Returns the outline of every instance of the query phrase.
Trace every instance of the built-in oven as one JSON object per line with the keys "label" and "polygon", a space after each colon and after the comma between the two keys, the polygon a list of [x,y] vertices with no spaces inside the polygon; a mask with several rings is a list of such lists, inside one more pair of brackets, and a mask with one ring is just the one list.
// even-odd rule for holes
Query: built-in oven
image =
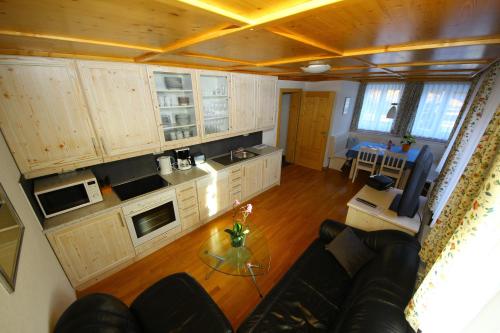
{"label": "built-in oven", "polygon": [[134,246],[140,245],[180,225],[177,203],[174,189],[155,194],[136,202],[122,207],[124,215]]}

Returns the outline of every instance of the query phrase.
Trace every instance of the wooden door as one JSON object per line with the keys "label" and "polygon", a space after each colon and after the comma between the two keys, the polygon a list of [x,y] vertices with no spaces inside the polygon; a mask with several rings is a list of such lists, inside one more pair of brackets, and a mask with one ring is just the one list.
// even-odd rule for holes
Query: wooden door
{"label": "wooden door", "polygon": [[101,153],[96,144],[94,133],[80,88],[74,61],[62,59],[22,58],[8,58],[0,60],[0,127],[21,172],[28,178],[69,170],[102,162]]}
{"label": "wooden door", "polygon": [[263,160],[261,158],[245,163],[242,168],[243,175],[242,176],[242,196],[244,200],[253,196],[257,193],[262,190],[263,164]]}
{"label": "wooden door", "polygon": [[200,218],[203,222],[205,222],[215,217],[219,213],[224,210],[229,206],[229,175],[228,171],[222,171],[210,176],[197,181],[197,187],[198,203]]}
{"label": "wooden door", "polygon": [[276,77],[263,76],[259,76],[257,80],[257,109],[256,113],[257,127],[259,129],[269,129],[274,127],[276,123],[276,117],[278,101],[277,86],[277,81]]}
{"label": "wooden door", "polygon": [[316,92],[312,91],[303,93],[299,118],[299,122],[295,155],[295,163],[307,167],[314,169],[321,170],[323,165],[328,134],[334,98],[334,92]]}
{"label": "wooden door", "polygon": [[231,112],[232,132],[235,133],[251,131],[255,129],[256,123],[255,115],[256,109],[256,78],[254,75],[242,74],[231,74],[231,85],[232,89],[231,98]]}
{"label": "wooden door", "polygon": [[157,123],[150,93],[145,65],[87,61],[78,61],[79,70],[93,121],[99,134],[106,161],[122,158],[126,158],[160,150],[160,142]]}
{"label": "wooden door", "polygon": [[301,99],[302,93],[298,92],[293,92],[295,93],[291,93],[291,98],[290,103],[288,124],[287,133],[287,138],[285,156],[286,161],[290,163],[295,163],[295,154],[297,137],[300,111]]}
{"label": "wooden door", "polygon": [[49,240],[58,258],[73,286],[75,287],[91,279],[100,275],[134,257],[135,254],[131,239],[127,228],[119,210],[93,218],[47,234]]}
{"label": "wooden door", "polygon": [[280,182],[281,168],[281,152],[277,152],[265,157],[264,156],[263,175],[263,187],[264,189],[273,185]]}

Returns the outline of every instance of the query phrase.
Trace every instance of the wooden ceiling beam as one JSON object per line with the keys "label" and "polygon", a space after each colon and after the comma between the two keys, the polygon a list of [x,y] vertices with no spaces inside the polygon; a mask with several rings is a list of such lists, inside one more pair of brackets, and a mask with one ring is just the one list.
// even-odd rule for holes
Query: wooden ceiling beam
{"label": "wooden ceiling beam", "polygon": [[[303,3],[259,17],[255,19],[251,19],[237,14],[214,5],[208,4],[202,1],[182,0],[177,0],[178,2],[212,12],[230,19],[245,23],[247,25],[238,26],[231,24],[223,28],[218,28],[214,30],[195,37],[184,39],[162,47],[160,52],[149,52],[135,58],[135,62],[145,62],[153,59],[161,54],[170,52],[192,45],[234,33],[250,29],[253,29],[276,23],[285,19],[291,19],[316,9],[341,2],[346,0],[313,0]],[[168,0],[158,0],[162,2],[168,2]]]}
{"label": "wooden ceiling beam", "polygon": [[335,55],[341,55],[342,51],[324,44],[311,38],[292,33],[276,27],[267,28],[265,29],[273,33],[292,40],[300,42],[304,44],[318,48],[331,53]]}
{"label": "wooden ceiling beam", "polygon": [[42,57],[70,58],[71,59],[80,59],[93,60],[106,61],[129,62],[133,62],[135,59],[127,57],[107,56],[103,56],[71,53],[57,52],[37,50],[10,49],[0,49],[0,54],[3,55],[31,56]]}
{"label": "wooden ceiling beam", "polygon": [[180,52],[179,55],[196,58],[211,60],[225,62],[234,63],[249,66],[256,66],[256,63],[232,58],[221,57],[203,54],[190,52]]}
{"label": "wooden ceiling beam", "polygon": [[[361,56],[392,52],[411,51],[415,51],[428,49],[454,47],[459,46],[485,45],[494,44],[500,44],[500,35],[494,35],[485,37],[450,40],[431,41],[415,43],[391,45],[386,46],[343,51],[341,55],[323,56],[319,56],[315,55],[290,58],[282,58],[259,63],[258,66],[267,66],[271,64],[288,64],[298,62],[321,60],[338,58],[351,57],[361,60]],[[467,60],[463,60],[463,64],[475,62],[467,62]],[[383,66],[387,67],[385,63]]]}
{"label": "wooden ceiling beam", "polygon": [[375,65],[378,67],[415,67],[422,66],[445,65],[468,64],[486,64],[490,63],[493,59],[471,59],[469,60],[466,59],[462,60],[453,60],[431,61],[418,61],[414,62],[392,63],[383,64]]}
{"label": "wooden ceiling beam", "polygon": [[24,32],[9,30],[0,30],[0,35],[22,37],[27,37],[45,39],[65,41],[97,45],[138,50],[153,52],[161,52],[161,48],[154,48],[146,46],[120,43],[90,39],[80,38],[76,37],[66,36],[47,34],[34,33]]}

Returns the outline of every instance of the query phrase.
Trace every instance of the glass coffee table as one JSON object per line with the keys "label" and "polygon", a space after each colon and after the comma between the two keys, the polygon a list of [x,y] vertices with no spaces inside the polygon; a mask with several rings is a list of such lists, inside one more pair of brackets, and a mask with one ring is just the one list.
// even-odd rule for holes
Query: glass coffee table
{"label": "glass coffee table", "polygon": [[215,270],[225,274],[237,276],[250,277],[258,292],[261,298],[263,297],[256,280],[256,276],[266,274],[270,268],[270,256],[266,239],[262,233],[257,229],[252,229],[246,236],[245,241],[241,247],[232,247],[229,234],[221,230],[214,234],[201,245],[199,252],[199,256],[203,262],[212,269],[207,273],[205,278],[208,279]]}

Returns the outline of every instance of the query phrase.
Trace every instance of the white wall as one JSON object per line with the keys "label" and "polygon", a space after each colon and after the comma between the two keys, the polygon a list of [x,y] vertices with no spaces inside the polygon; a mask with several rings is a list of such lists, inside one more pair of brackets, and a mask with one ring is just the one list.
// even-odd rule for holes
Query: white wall
{"label": "white wall", "polygon": [[288,129],[289,114],[290,108],[291,98],[291,94],[283,94],[281,104],[280,128],[280,132],[279,147],[283,149],[283,154],[286,150],[286,148]]}
{"label": "white wall", "polygon": [[[333,108],[329,135],[338,135],[349,131],[350,124],[352,117],[353,110],[359,86],[359,82],[347,81],[331,81],[309,82],[278,80],[278,88],[302,89],[308,91],[334,91],[336,94]],[[274,146],[276,142],[276,127],[274,129],[263,133],[263,143]],[[343,116],[343,110],[344,102],[346,97],[351,97],[351,103],[347,114]],[[328,154],[325,154],[324,166],[327,166],[328,162]]]}
{"label": "white wall", "polygon": [[[278,81],[278,95],[280,89],[303,89],[305,88],[305,84],[306,82],[301,81],[279,80]],[[263,143],[268,145],[271,146],[275,146],[276,144],[277,126],[275,126],[272,130],[264,131],[263,134]]]}
{"label": "white wall", "polygon": [[0,284],[0,333],[16,333],[51,332],[54,325],[60,315],[75,298],[75,293],[60,266],[42,231],[39,223],[18,182],[20,174],[2,136],[0,134],[0,181],[24,225],[25,229],[19,262],[15,291],[10,295]]}
{"label": "white wall", "polygon": [[498,292],[481,310],[471,322],[467,326],[461,333],[475,333],[479,332],[484,333],[496,333],[500,332],[500,321],[498,317],[500,313],[500,292]]}

